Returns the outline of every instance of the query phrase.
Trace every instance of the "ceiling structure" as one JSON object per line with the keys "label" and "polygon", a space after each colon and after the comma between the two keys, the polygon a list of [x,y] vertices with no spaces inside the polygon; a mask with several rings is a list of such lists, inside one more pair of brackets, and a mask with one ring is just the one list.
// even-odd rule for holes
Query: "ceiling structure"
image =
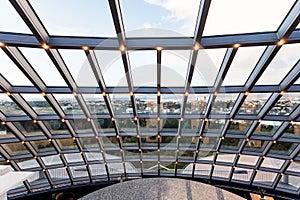
{"label": "ceiling structure", "polygon": [[[21,186],[11,191],[10,198],[51,189],[116,180],[122,176],[129,178],[162,176],[179,177],[197,180],[218,181],[219,185],[235,188],[263,188],[266,193],[288,197],[300,196],[300,160],[300,65],[299,61],[300,43],[300,1],[281,1],[283,12],[278,23],[273,16],[277,16],[276,10],[267,17],[276,22],[275,26],[270,28],[263,18],[254,23],[258,26],[262,20],[264,29],[237,30],[213,29],[215,21],[212,16],[217,6],[215,1],[203,0],[191,5],[196,9],[192,23],[175,30],[170,27],[150,27],[146,24],[140,29],[129,25],[135,11],[128,2],[116,0],[99,1],[100,9],[106,9],[107,15],[85,21],[70,20],[69,26],[88,24],[97,20],[112,29],[113,33],[94,25],[96,31],[89,29],[81,31],[67,27],[60,15],[59,9],[73,9],[89,15],[90,10],[82,10],[80,6],[47,4],[43,7],[42,2],[21,0],[1,1],[1,7],[14,13],[19,25],[9,29],[10,18],[4,19],[0,32],[1,51],[0,56],[0,118],[1,122],[0,139],[0,164],[10,164],[15,171],[35,171],[36,175]],[[49,20],[55,15],[54,22],[62,26],[57,28]],[[243,24],[247,22],[242,15],[239,23]],[[44,14],[43,9],[48,9],[50,15]]]}

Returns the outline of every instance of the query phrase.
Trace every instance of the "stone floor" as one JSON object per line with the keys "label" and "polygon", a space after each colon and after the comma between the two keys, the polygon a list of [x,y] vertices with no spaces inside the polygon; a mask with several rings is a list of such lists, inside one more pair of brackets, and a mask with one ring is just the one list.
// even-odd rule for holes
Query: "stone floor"
{"label": "stone floor", "polygon": [[89,194],[81,198],[80,200],[98,200],[102,199],[109,200],[151,200],[205,200],[242,200],[243,198],[229,192],[213,186],[193,181],[185,180],[181,179],[167,178],[152,178],[148,179],[139,179],[116,184],[99,190]]}

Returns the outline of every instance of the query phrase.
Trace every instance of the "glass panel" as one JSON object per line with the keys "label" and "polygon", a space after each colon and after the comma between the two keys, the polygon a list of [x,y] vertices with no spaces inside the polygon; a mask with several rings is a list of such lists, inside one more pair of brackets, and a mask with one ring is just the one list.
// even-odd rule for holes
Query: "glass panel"
{"label": "glass panel", "polygon": [[44,136],[44,134],[41,130],[37,124],[33,123],[33,121],[22,121],[18,122],[13,122],[14,125],[23,133],[25,137],[36,136]]}
{"label": "glass panel", "polygon": [[[0,60],[1,60],[0,64],[1,70],[1,74],[13,85],[18,85],[33,86],[33,85],[29,80],[22,72],[11,60],[1,49],[0,54]],[[2,19],[6,19],[7,17],[1,19],[2,22]],[[2,4],[2,1],[1,2]],[[2,15],[2,12],[1,13]],[[16,78],[17,77],[19,78]]]}
{"label": "glass panel", "polygon": [[[199,164],[197,163],[195,167],[195,170],[194,175],[198,175],[209,176],[211,171],[211,165],[207,164]],[[193,165],[189,165],[188,168],[185,169],[188,169],[192,170]]]}
{"label": "glass panel", "polygon": [[296,147],[298,145],[297,143],[283,142],[278,142],[272,146],[269,152],[271,154],[277,154],[289,156]]}
{"label": "glass panel", "polygon": [[35,111],[38,115],[56,115],[55,111],[54,111],[50,105],[41,94],[21,94],[21,95],[26,101]]}
{"label": "glass panel", "polygon": [[281,137],[284,138],[299,138],[300,136],[300,122],[294,122],[293,124],[289,125],[290,126],[286,129]]}
{"label": "glass panel", "polygon": [[212,151],[201,151],[203,150],[199,151],[197,159],[199,161],[213,161],[214,157],[215,157],[216,153]]}
{"label": "glass panel", "polygon": [[[160,173],[163,174],[174,174],[175,172],[175,166],[176,166],[175,162],[160,162],[159,166],[160,170]],[[179,162],[177,165],[178,166]],[[179,170],[178,168],[176,169]]]}
{"label": "glass panel", "polygon": [[[226,1],[213,1],[211,4],[208,15],[204,31],[204,36],[211,35],[232,34],[254,32],[272,31],[276,31],[279,26],[293,4],[294,0],[285,1],[278,4],[274,4],[272,0],[259,1],[259,0],[246,1],[232,0]],[[255,15],[253,15],[253,10],[255,10]],[[267,10],[264,8],[268,8]]]}
{"label": "glass panel", "polygon": [[121,86],[127,86],[127,79],[126,79],[124,67],[120,51],[97,50],[96,51],[95,49],[95,54],[101,70],[106,86],[110,87]]}
{"label": "glass panel", "polygon": [[132,104],[132,103],[129,97],[129,94],[112,94],[110,96],[112,103],[114,113],[116,114],[133,113]]}
{"label": "glass panel", "polygon": [[261,135],[265,136],[269,136],[271,137],[282,123],[283,122],[275,121],[268,121],[262,120],[259,124],[257,128],[255,130],[253,134],[254,135],[261,136]]}
{"label": "glass panel", "polygon": [[65,123],[60,120],[51,120],[47,121],[43,121],[47,128],[50,130],[51,134],[55,135],[56,134],[60,134],[69,135],[70,133],[66,124],[67,123]]}
{"label": "glass panel", "polygon": [[59,146],[62,150],[68,150],[77,149],[77,148],[76,144],[74,140],[70,138],[71,139],[66,138],[68,139],[56,139],[56,141]]}
{"label": "glass panel", "polygon": [[94,137],[83,137],[79,138],[79,140],[83,149],[95,148],[99,149],[100,148],[99,145],[98,140]]}
{"label": "glass panel", "polygon": [[249,181],[251,177],[253,170],[242,168],[238,168],[237,166],[234,170],[232,178],[233,180],[242,181]]}
{"label": "glass panel", "polygon": [[215,149],[218,143],[219,137],[204,137],[201,139],[200,146],[200,151],[202,148],[206,148]]}
{"label": "glass panel", "polygon": [[183,160],[193,160],[194,158],[194,151],[190,151],[186,150],[187,151],[183,150],[179,150],[178,155],[178,159]]}
{"label": "glass panel", "polygon": [[223,85],[244,85],[252,70],[255,66],[263,52],[265,48],[266,47],[241,47],[243,48],[239,48],[229,69],[225,78],[223,82]]}
{"label": "glass panel", "polygon": [[238,112],[238,114],[257,114],[260,110],[271,95],[270,93],[250,93],[244,101]]}
{"label": "glass panel", "polygon": [[69,176],[67,172],[66,168],[57,168],[53,169],[50,169],[48,170],[51,178],[52,178],[54,182],[57,181],[67,179],[69,182]]}
{"label": "glass panel", "polygon": [[194,133],[194,135],[198,135],[199,131],[200,125],[202,122],[202,120],[200,119],[184,119],[182,129],[182,133],[183,135],[189,133]]}
{"label": "glass panel", "polygon": [[72,1],[72,5],[64,1],[56,0],[49,2],[41,2],[37,0],[30,0],[30,2],[51,35],[57,35],[80,36],[93,36],[110,37],[115,36],[115,31],[109,7],[107,2],[97,1],[90,0],[83,2],[79,0]]}
{"label": "glass panel", "polygon": [[14,160],[22,170],[26,169],[33,168],[39,169],[40,167],[36,160],[37,159],[30,158],[28,159],[22,159]]}
{"label": "glass panel", "polygon": [[255,166],[259,158],[258,156],[254,156],[241,154],[240,156],[237,164],[246,165]]}
{"label": "glass panel", "polygon": [[136,146],[136,150],[126,150],[124,151],[125,161],[140,160],[140,155],[137,147]]}
{"label": "glass panel", "polygon": [[146,86],[150,86],[154,87],[157,86],[157,66],[156,51],[130,51],[128,55],[129,55],[130,62],[131,66],[131,72],[133,81],[133,85],[136,87]]}
{"label": "glass panel", "polygon": [[74,120],[69,120],[69,121],[72,125],[77,135],[78,134],[83,134],[92,133],[92,134],[94,133],[92,129],[91,123],[86,119],[72,119]]}
{"label": "glass panel", "polygon": [[256,85],[258,85],[279,84],[284,77],[288,72],[296,63],[299,59],[299,53],[295,53],[300,51],[300,44],[288,44],[283,46],[272,60],[268,67],[257,82]]}
{"label": "glass panel", "polygon": [[0,139],[9,138],[15,138],[15,136],[13,132],[7,127],[1,123],[0,126]]}
{"label": "glass panel", "polygon": [[179,120],[177,119],[164,119],[160,121],[163,121],[162,128],[160,131],[162,132],[160,133],[177,133],[179,124]]}
{"label": "glass panel", "polygon": [[61,165],[63,164],[59,156],[60,155],[50,155],[52,156],[47,156],[41,157],[42,160],[46,166],[47,167],[52,165],[56,165],[60,164]]}
{"label": "glass panel", "polygon": [[231,172],[231,167],[224,166],[218,165],[216,165],[213,171],[213,176],[215,177],[228,178],[229,176],[230,170]]}
{"label": "glass panel", "polygon": [[14,8],[9,1],[1,0],[0,3],[1,10],[0,15],[0,31],[12,32],[27,33],[31,33],[30,29],[28,28]]}
{"label": "glass panel", "polygon": [[71,171],[73,177],[75,178],[84,177],[88,177],[88,174],[86,166],[82,165],[84,166],[78,166],[70,167],[70,171]]}
{"label": "glass panel", "polygon": [[235,151],[239,150],[241,144],[243,140],[244,139],[230,138],[225,137],[222,141],[220,148],[222,150],[235,150]]}
{"label": "glass panel", "polygon": [[142,159],[145,160],[154,160],[154,161],[158,160],[158,151],[156,150],[143,150],[142,153]]}
{"label": "glass panel", "polygon": [[[151,119],[139,118],[140,129],[140,133],[143,134],[147,134],[156,135],[158,130],[157,131],[158,123],[157,119]],[[160,123],[162,128],[163,121],[161,119]]]}
{"label": "glass panel", "polygon": [[166,87],[177,86],[181,86],[182,88],[185,84],[186,75],[187,71],[188,63],[189,61],[190,51],[184,50],[170,51],[166,50],[168,51],[162,51],[161,70],[161,86]]}
{"label": "glass panel", "polygon": [[196,149],[196,143],[197,141],[195,137],[189,137],[183,136],[185,137],[180,137],[179,142],[179,147],[180,149],[184,149],[191,148]]}
{"label": "glass panel", "polygon": [[101,153],[99,152],[86,152],[85,154],[87,158],[88,161],[103,161],[103,158]]}
{"label": "glass panel", "polygon": [[135,136],[123,136],[121,137],[122,141],[122,144],[125,148],[125,146],[128,147],[134,147],[138,148],[138,144],[137,142],[138,138]]}
{"label": "glass panel", "polygon": [[0,111],[4,113],[3,114],[7,116],[11,116],[26,115],[24,111],[14,102],[5,94],[0,94]]}
{"label": "glass panel", "polygon": [[89,165],[91,173],[92,176],[96,176],[101,175],[99,176],[103,175],[107,175],[106,168],[105,170],[105,165],[103,164],[92,164],[90,165]]}
{"label": "glass panel", "polygon": [[250,140],[246,145],[244,149],[244,151],[252,151],[260,153],[262,153],[265,148],[266,144],[267,146],[268,141],[258,140]]}
{"label": "glass panel", "polygon": [[206,106],[209,96],[208,94],[189,94],[188,97],[185,112],[185,114],[204,114],[204,110]]}
{"label": "glass panel", "polygon": [[112,174],[123,174],[124,172],[124,168],[122,163],[109,163],[107,164],[109,171],[109,173]]}
{"label": "glass panel", "polygon": [[231,111],[237,98],[238,94],[218,94],[213,105],[211,112],[211,114],[229,114]]}
{"label": "glass panel", "polygon": [[8,154],[12,156],[26,154],[30,154],[30,153],[25,146],[26,145],[24,145],[20,142],[16,143],[11,143],[1,144],[4,149],[5,150],[9,153]]}
{"label": "glass panel", "polygon": [[162,94],[161,97],[161,102],[160,102],[162,106],[161,107],[161,114],[180,114],[182,104],[181,104],[183,99],[183,95],[181,94]]}
{"label": "glass panel", "polygon": [[206,124],[204,130],[204,132],[208,134],[212,133],[216,133],[221,134],[221,132],[225,124],[225,119],[210,119]]}
{"label": "glass panel", "polygon": [[292,162],[287,169],[287,171],[296,172],[296,173],[300,173],[300,162],[298,161],[294,161],[296,162]]}
{"label": "glass panel", "polygon": [[54,96],[61,107],[65,113],[66,114],[74,114],[72,115],[79,114],[84,114],[80,106],[75,98],[72,94],[54,94]]}
{"label": "glass panel", "polygon": [[197,59],[195,65],[195,67],[191,84],[191,86],[213,86],[214,83],[219,70],[221,66],[222,61],[224,57],[226,51],[225,47],[221,49],[200,49],[198,52]]}
{"label": "glass panel", "polygon": [[118,138],[117,140],[116,136],[108,136],[106,137],[100,137],[100,138],[102,141],[103,146],[105,149],[108,148],[119,148]]}
{"label": "glass panel", "polygon": [[106,150],[106,155],[105,155],[107,160],[110,162],[120,162],[120,165],[121,163],[122,165],[121,160],[122,162],[121,153],[119,149],[115,150]]}
{"label": "glass panel", "polygon": [[[192,36],[194,32],[200,2],[190,1],[186,1],[184,2],[180,1],[172,2],[150,1],[141,1],[137,0],[129,1],[121,0],[120,3],[124,21],[124,25],[127,37],[165,37],[188,36]],[[141,16],[143,17],[136,17]]]}
{"label": "glass panel", "polygon": [[269,112],[268,114],[271,115],[289,115],[300,103],[300,101],[298,100],[300,96],[300,93],[285,93],[276,103]]}
{"label": "glass panel", "polygon": [[236,154],[227,154],[219,153],[217,156],[217,157],[216,161],[219,162],[233,163],[236,156]]}
{"label": "glass panel", "polygon": [[71,153],[67,154],[64,154],[65,157],[68,163],[75,163],[82,162],[82,163],[84,162],[82,157],[80,153]]}
{"label": "glass panel", "polygon": [[[161,136],[160,145],[161,146],[159,147],[176,148],[177,138],[178,137],[170,136]],[[147,140],[146,141],[147,143]],[[157,147],[157,144],[156,145]]]}
{"label": "glass panel", "polygon": [[263,171],[258,170],[254,180],[254,183],[258,183],[266,185],[272,185],[274,181],[277,174],[275,173]]}
{"label": "glass panel", "polygon": [[176,158],[175,156],[176,152],[173,150],[167,150],[161,149],[160,152],[160,160],[174,160],[174,162]]}
{"label": "glass panel", "polygon": [[156,114],[157,112],[157,95],[155,94],[135,94],[137,110],[138,114]]}
{"label": "glass panel", "polygon": [[230,122],[229,129],[228,127],[227,133],[234,134],[238,134],[245,135],[247,132],[253,121],[247,120],[232,120],[234,121]]}
{"label": "glass panel", "polygon": [[95,119],[94,121],[97,127],[98,134],[99,133],[115,133],[114,126],[112,121],[109,117],[108,119]]}
{"label": "glass panel", "polygon": [[263,167],[275,169],[280,169],[285,161],[283,160],[273,158],[269,157],[266,157],[263,161],[262,165],[260,166]]}
{"label": "glass panel", "polygon": [[300,177],[297,176],[287,175],[284,174],[281,178],[280,181],[277,186],[276,190],[278,189],[282,189],[286,191],[298,191],[298,190],[300,186]]}
{"label": "glass panel", "polygon": [[137,134],[136,129],[136,125],[133,119],[116,119],[117,124],[118,123],[120,134],[125,136],[129,134],[130,133],[132,133],[136,135]]}
{"label": "glass panel", "polygon": [[92,70],[85,54],[84,51],[80,50],[70,50],[60,49],[59,51],[67,66],[70,72],[78,86],[98,86],[95,76]]}
{"label": "glass panel", "polygon": [[100,94],[82,94],[83,97],[89,110],[91,114],[107,114],[109,113],[107,109],[107,107],[102,95]]}
{"label": "glass panel", "polygon": [[35,149],[38,153],[47,152],[56,152],[50,141],[46,140],[40,140],[38,141],[32,141],[30,142]]}
{"label": "glass panel", "polygon": [[[48,55],[46,53],[44,49],[30,48],[25,48],[19,47],[20,51],[21,51],[32,66],[46,84],[46,85],[51,86],[66,86],[66,84],[59,72],[55,67]],[[48,72],[51,71],[51,73]]]}

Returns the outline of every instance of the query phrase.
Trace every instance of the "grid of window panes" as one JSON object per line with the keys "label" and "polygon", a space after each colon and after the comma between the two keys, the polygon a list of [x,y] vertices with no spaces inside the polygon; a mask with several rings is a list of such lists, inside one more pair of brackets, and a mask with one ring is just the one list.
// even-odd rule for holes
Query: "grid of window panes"
{"label": "grid of window panes", "polygon": [[[68,185],[104,181],[125,175],[129,178],[150,174],[156,176],[169,175],[228,181],[271,189],[293,194],[299,194],[300,154],[300,45],[299,12],[300,2],[291,0],[284,2],[281,8],[274,8],[261,23],[267,23],[275,16],[273,24],[257,30],[260,25],[227,30],[220,28],[226,23],[240,24],[227,11],[223,20],[215,21],[215,14],[224,9],[221,2],[205,1],[186,5],[191,10],[192,23],[186,22],[187,18],[173,20],[171,24],[164,24],[166,19],[164,11],[157,18],[161,23],[146,24],[150,18],[145,10],[135,8],[143,3],[138,1],[126,2],[122,0],[81,2],[76,0],[72,5],[57,1],[41,2],[36,0],[24,1],[13,0],[9,3],[0,1],[3,12],[1,18],[9,16],[15,20],[13,25],[0,19],[0,121],[0,164],[13,166],[13,170],[36,171],[36,176],[10,192],[11,196],[52,188]],[[145,20],[137,20],[137,15],[145,11]],[[57,4],[61,4],[59,14],[53,15]],[[240,12],[246,23],[247,12]],[[94,7],[100,8],[97,12],[91,12]]]}

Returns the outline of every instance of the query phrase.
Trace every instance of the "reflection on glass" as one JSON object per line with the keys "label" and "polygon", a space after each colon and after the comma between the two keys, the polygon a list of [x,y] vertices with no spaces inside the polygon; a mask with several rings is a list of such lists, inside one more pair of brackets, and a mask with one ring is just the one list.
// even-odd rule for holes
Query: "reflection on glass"
{"label": "reflection on glass", "polygon": [[215,177],[228,178],[229,176],[230,170],[231,172],[231,167],[218,165],[215,165],[215,167],[213,171],[213,174],[211,174]]}
{"label": "reflection on glass", "polygon": [[271,115],[289,115],[300,103],[300,93],[285,93],[276,103],[269,112],[268,114]]}
{"label": "reflection on glass", "polygon": [[159,121],[162,121],[162,129],[160,130],[162,134],[163,133],[177,133],[178,128],[179,124],[179,120],[177,119],[162,119]]}
{"label": "reflection on glass", "polygon": [[253,170],[249,169],[236,167],[234,170],[232,178],[233,180],[242,181],[249,181],[251,177]]}
{"label": "reflection on glass", "polygon": [[[160,143],[160,147],[164,147],[171,148],[175,149],[176,147],[177,137],[175,136],[161,136]],[[158,140],[158,138],[157,140],[155,136],[154,135],[154,139],[156,139],[156,142]],[[151,141],[153,141],[152,139]],[[151,137],[150,138],[151,140]]]}
{"label": "reflection on glass", "polygon": [[300,136],[300,122],[294,122],[294,123],[289,125],[287,129],[286,129],[281,137],[284,138],[299,138]]}
{"label": "reflection on glass", "polygon": [[258,170],[255,177],[254,182],[254,183],[258,183],[266,185],[272,185],[274,181],[277,174],[275,173],[264,171]]}
{"label": "reflection on glass", "polygon": [[74,120],[69,120],[69,121],[72,125],[76,133],[76,134],[80,134],[93,133],[92,127],[90,122],[86,119],[72,119]]}
{"label": "reflection on glass", "polygon": [[49,169],[48,171],[50,175],[51,178],[53,179],[54,183],[57,182],[59,183],[59,181],[64,180],[68,181],[70,180],[66,168],[62,167],[61,168]]}
{"label": "reflection on glass", "polygon": [[156,160],[157,162],[158,158],[158,153],[157,149],[149,150],[146,149],[145,151],[145,149],[142,151],[143,155],[142,153],[143,161],[145,158],[145,160],[149,159],[147,160]]}
{"label": "reflection on glass", "polygon": [[271,148],[269,152],[269,154],[277,154],[282,155],[289,156],[296,147],[298,145],[297,143],[283,142],[276,142]]}
{"label": "reflection on glass", "polygon": [[26,101],[35,111],[38,115],[54,115],[56,114],[52,107],[50,105],[41,94],[21,94],[22,96]]}
{"label": "reflection on glass", "polygon": [[135,94],[137,110],[138,114],[153,114],[157,113],[157,95],[155,94]]}
{"label": "reflection on glass", "polygon": [[186,76],[189,59],[190,54],[190,50],[179,50],[173,51],[165,50],[167,51],[162,51],[161,68],[161,85],[164,87],[178,86],[183,87],[185,83]]}
{"label": "reflection on glass", "polygon": [[[225,124],[225,119],[210,119],[206,124],[204,130],[204,132],[208,134],[212,133],[216,133],[221,134],[221,132]],[[204,124],[204,121],[203,122]]]}
{"label": "reflection on glass", "polygon": [[63,164],[60,157],[58,156],[60,155],[52,155],[50,156],[45,156],[41,157],[42,160],[47,167],[53,165],[59,165],[57,164],[63,165]]}
{"label": "reflection on glass", "polygon": [[197,160],[200,161],[213,161],[213,159],[216,153],[212,151],[206,151],[200,150],[198,154]]}
{"label": "reflection on glass", "polygon": [[124,168],[122,163],[108,163],[107,165],[109,172],[109,174],[124,174]]}
{"label": "reflection on glass", "polygon": [[136,125],[133,119],[116,119],[117,124],[118,123],[120,134],[123,135],[121,136],[126,135],[130,133],[132,134],[133,133],[136,135],[137,134],[136,129]]}
{"label": "reflection on glass", "polygon": [[[162,174],[173,174],[175,173],[175,169],[176,165],[175,162],[160,162],[159,167],[161,175]],[[177,173],[178,172],[183,168],[180,166],[184,164],[180,162],[181,163],[177,163],[177,171],[178,169]]]}
{"label": "reflection on glass", "polygon": [[91,164],[89,165],[91,173],[92,176],[96,176],[107,175],[106,168],[105,170],[105,165],[103,164]]}
{"label": "reflection on glass", "polygon": [[179,148],[182,149],[191,148],[196,149],[196,141],[197,143],[196,137],[190,137],[182,136],[181,138],[180,136],[179,143]]}
{"label": "reflection on glass", "polygon": [[78,166],[70,167],[70,171],[71,171],[73,177],[75,178],[84,177],[88,177],[88,174],[87,169],[85,165],[81,165],[80,167],[80,165]]}
{"label": "reflection on glass", "polygon": [[103,158],[101,152],[97,152],[98,151],[94,152],[85,152],[86,157],[88,161],[103,161]]}
{"label": "reflection on glass", "polygon": [[39,164],[37,163],[36,159],[32,158],[25,158],[21,159],[14,159],[14,160],[22,170],[31,168],[35,168],[35,170],[40,168]]}
{"label": "reflection on glass", "polygon": [[295,65],[299,59],[299,55],[300,54],[296,53],[300,51],[300,44],[285,44],[287,45],[283,45],[264,72],[257,82],[256,85],[276,85],[280,83],[281,81],[289,71]]}
{"label": "reflection on glass", "polygon": [[1,144],[4,149],[8,152],[8,154],[12,156],[26,154],[30,154],[30,153],[25,146],[25,145],[20,142],[16,143],[11,143]]}
{"label": "reflection on glass", "polygon": [[175,151],[173,150],[169,150],[161,149],[160,152],[160,160],[171,160],[175,161]]}
{"label": "reflection on glass", "polygon": [[241,139],[233,138],[229,138],[225,137],[222,141],[220,149],[223,150],[233,150],[237,151],[240,147],[241,144],[243,140]]}
{"label": "reflection on glass", "polygon": [[91,114],[107,114],[109,113],[107,109],[106,104],[104,101],[103,96],[100,94],[82,94],[82,95],[85,100],[87,106]]}
{"label": "reflection on glass", "polygon": [[259,59],[263,52],[266,47],[262,47],[256,46],[254,47],[243,47],[239,48],[229,69],[222,84],[222,85],[226,86],[233,85],[244,85],[251,72],[254,68]]}
{"label": "reflection on glass", "polygon": [[110,96],[113,108],[114,113],[117,114],[123,114],[127,113],[128,114],[133,114],[132,103],[129,97],[129,94],[113,94],[111,95]]}
{"label": "reflection on glass", "polygon": [[239,94],[218,94],[218,96],[216,98],[211,111],[211,114],[229,114],[232,109],[238,95]]}
{"label": "reflection on glass", "polygon": [[[20,50],[24,55],[34,69],[39,75],[44,82],[49,86],[67,86],[65,82],[60,74],[49,57],[44,49],[36,48],[25,48],[21,47]],[[51,73],[48,72],[51,71]]]}
{"label": "reflection on glass", "polygon": [[15,116],[26,115],[24,111],[13,101],[5,94],[0,93],[0,110],[4,115],[9,116]]}
{"label": "reflection on glass", "polygon": [[68,153],[63,155],[65,156],[65,157],[68,163],[81,163],[79,162],[83,163],[84,162],[81,154],[79,153]]}
{"label": "reflection on glass", "polygon": [[205,149],[203,148],[215,149],[218,143],[219,139],[219,137],[203,137],[200,142],[200,150]]}
{"label": "reflection on glass", "polygon": [[268,99],[269,98],[271,94],[265,93],[250,93],[244,101],[238,112],[238,114],[257,114]]}
{"label": "reflection on glass", "polygon": [[56,141],[59,146],[62,150],[68,150],[77,149],[77,147],[75,141],[71,138],[68,138],[64,139],[56,139]]}
{"label": "reflection on glass", "polygon": [[[142,134],[147,134],[151,133],[152,135],[157,133],[158,129],[157,130],[158,124],[158,123],[157,119],[151,119],[139,118],[140,132]],[[162,125],[162,121],[158,122]]]}
{"label": "reflection on glass", "polygon": [[297,192],[300,186],[300,177],[291,175],[287,175],[285,174],[281,177],[280,181],[277,186],[276,190],[282,190],[290,192],[292,191]]}
{"label": "reflection on glass", "polygon": [[225,48],[219,48],[217,49],[200,49],[198,52],[197,59],[196,61],[192,79],[191,86],[213,86],[214,83],[223,59],[225,54],[226,50]]}
{"label": "reflection on glass", "polygon": [[181,94],[162,94],[161,97],[161,114],[180,114],[181,109],[181,105],[183,97],[183,95]]}
{"label": "reflection on glass", "polygon": [[[197,175],[199,176],[203,175],[201,176],[209,176],[211,171],[211,166],[213,165],[209,164],[203,164],[197,163],[195,167],[195,170],[194,175],[197,176]],[[187,169],[191,171],[192,169],[192,165],[189,165]]]}
{"label": "reflection on glass", "polygon": [[217,155],[216,161],[218,162],[222,162],[233,163],[236,156],[236,154],[220,153]]}
{"label": "reflection on glass", "polygon": [[9,138],[14,138],[15,136],[11,130],[7,127],[1,123],[0,126],[0,139]]}
{"label": "reflection on glass", "polygon": [[207,100],[208,102],[209,95],[207,94],[189,94],[188,97],[186,106],[185,110],[185,114],[203,114],[206,106]]}
{"label": "reflection on glass", "polygon": [[195,135],[199,133],[200,123],[201,125],[202,121],[201,119],[184,119],[183,123],[182,132],[183,136],[186,133],[194,133]]}
{"label": "reflection on glass", "polygon": [[60,120],[46,120],[48,121],[43,121],[43,122],[53,135],[56,134],[66,134],[66,135],[70,134],[70,133],[66,124],[67,123],[64,123]]}
{"label": "reflection on glass", "polygon": [[258,156],[254,156],[250,155],[240,154],[240,156],[238,161],[238,165],[240,164],[242,165],[246,165],[255,166],[259,158]]}
{"label": "reflection on glass", "polygon": [[80,106],[75,98],[72,94],[54,94],[54,96],[64,112],[66,113],[64,114],[74,114],[72,115],[79,114],[84,114]]}
{"label": "reflection on glass", "polygon": [[257,135],[259,136],[263,135],[264,136],[273,136],[273,135],[281,124],[283,123],[279,121],[268,121],[262,120],[257,127],[254,132],[253,135]]}
{"label": "reflection on glass", "polygon": [[108,148],[119,148],[119,143],[117,138],[115,137],[117,136],[104,136],[99,138],[101,139],[104,149],[105,147],[105,149]]}
{"label": "reflection on glass", "polygon": [[148,86],[153,87],[157,86],[157,66],[156,51],[152,51],[148,50],[149,51],[129,51],[129,54],[128,54],[130,61],[132,78],[134,87]]}
{"label": "reflection on glass", "polygon": [[114,125],[111,119],[110,118],[104,119],[97,118],[99,119],[95,119],[94,121],[96,125],[98,133],[115,133]]}
{"label": "reflection on glass", "polygon": [[123,136],[121,137],[122,141],[122,145],[128,147],[134,147],[138,148],[138,144],[137,142],[138,138],[135,136]]}
{"label": "reflection on glass", "polygon": [[30,141],[30,142],[35,149],[38,153],[47,152],[56,152],[50,141],[46,140],[39,140],[37,141]]}
{"label": "reflection on glass", "polygon": [[24,137],[37,136],[44,136],[43,132],[41,130],[37,124],[32,121],[21,121],[19,122],[13,122],[13,124],[26,136]]}
{"label": "reflection on glass", "polygon": [[261,167],[263,167],[275,169],[280,169],[284,163],[286,161],[279,159],[272,158],[270,157],[266,157],[265,159],[264,157],[263,163],[262,161]]}
{"label": "reflection on glass", "polygon": [[260,153],[262,153],[265,148],[266,144],[267,146],[268,141],[258,140],[252,140],[250,139],[247,143],[244,149],[244,151],[252,151]]}
{"label": "reflection on glass", "polygon": [[82,137],[80,138],[79,139],[79,140],[83,149],[98,148],[98,149],[100,148],[97,140],[95,137]]}
{"label": "reflection on glass", "polygon": [[179,150],[178,155],[178,159],[183,160],[193,160],[194,158],[194,151],[184,150]]}
{"label": "reflection on glass", "polygon": [[140,158],[140,156],[137,146],[135,150],[126,150],[124,151],[125,161],[136,161],[138,160],[139,162]]}
{"label": "reflection on glass", "polygon": [[[159,140],[157,136],[158,135],[154,135],[152,136],[143,136],[141,137],[142,149],[143,149],[147,147],[153,147],[157,148],[158,146],[158,140]],[[165,143],[163,144],[162,145],[162,146],[166,145],[170,145],[169,144],[174,138],[175,137],[164,136],[162,137],[161,135],[161,139],[160,139],[162,143]]]}
{"label": "reflection on glass", "polygon": [[227,133],[234,134],[240,134],[245,135],[253,121],[247,120],[233,120],[232,122],[231,120],[229,127],[227,131]]}
{"label": "reflection on glass", "polygon": [[[121,153],[119,149],[115,149],[117,150],[107,150],[105,151],[106,155],[106,160],[107,158],[108,162],[120,162],[122,161]],[[123,163],[119,163],[121,164]]]}

